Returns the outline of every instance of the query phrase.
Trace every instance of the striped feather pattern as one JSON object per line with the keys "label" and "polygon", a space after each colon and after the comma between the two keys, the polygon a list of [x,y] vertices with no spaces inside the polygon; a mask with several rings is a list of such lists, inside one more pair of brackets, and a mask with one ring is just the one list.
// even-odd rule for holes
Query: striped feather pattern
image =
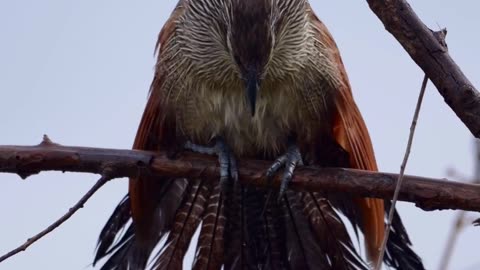
{"label": "striped feather pattern", "polygon": [[206,199],[209,194],[209,190],[202,180],[197,180],[188,188],[186,199],[178,210],[175,218],[175,222],[161,253],[153,268],[158,269],[181,269],[184,256],[190,243],[190,241],[194,233],[200,222],[205,209]]}
{"label": "striped feather pattern", "polygon": [[226,219],[225,214],[224,199],[220,191],[220,185],[216,184],[208,201],[208,202],[201,230],[197,247],[195,259],[193,265],[193,269],[204,270],[213,270],[220,269],[223,263],[224,239],[223,237]]}
{"label": "striped feather pattern", "polygon": [[[160,33],[156,47],[158,58],[148,100],[134,143],[133,149],[176,152],[186,139],[201,144],[208,144],[213,137],[222,136],[238,158],[272,159],[286,149],[288,138],[295,137],[306,164],[377,170],[373,149],[366,126],[356,105],[337,46],[324,24],[313,13],[307,0],[180,0]],[[355,231],[364,233],[369,259],[375,259],[384,233],[384,215],[390,204],[377,199],[349,197],[344,194],[327,194],[287,191],[281,201],[267,198],[270,191],[235,183],[222,191],[219,184],[205,179],[170,179],[144,175],[130,179],[129,193],[119,204],[100,234],[94,263],[104,258],[103,270],[143,269],[150,265],[152,269],[182,269],[185,254],[196,230],[201,228],[192,267],[199,270],[227,270],[260,269],[264,270],[303,269],[368,269],[355,248],[336,209],[350,220]],[[424,269],[419,257],[412,251],[409,238],[397,214],[384,262],[397,269]],[[243,71],[238,59],[256,62],[261,81],[255,117],[246,106]],[[163,239],[165,243],[158,253],[152,253]],[[238,52],[246,52],[247,56],[239,57]]]}

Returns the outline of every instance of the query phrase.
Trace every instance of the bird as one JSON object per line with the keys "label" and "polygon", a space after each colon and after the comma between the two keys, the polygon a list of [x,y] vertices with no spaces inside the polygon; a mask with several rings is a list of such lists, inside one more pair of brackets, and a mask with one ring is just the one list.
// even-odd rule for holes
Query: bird
{"label": "bird", "polygon": [[[325,25],[314,12],[308,0],[180,0],[160,32],[156,46],[157,60],[147,102],[132,149],[168,152],[171,159],[187,150],[217,156],[220,166],[220,179],[216,181],[143,175],[129,179],[129,192],[120,202],[100,233],[93,264],[103,261],[101,269],[183,269],[185,255],[196,231],[199,235],[191,269],[369,269],[378,257],[385,231],[385,216],[392,206],[389,200],[357,197],[339,193],[288,190],[288,184],[298,166],[342,167],[378,171],[372,144],[366,125],[354,100],[349,80],[336,43]],[[398,213],[395,213],[383,263],[395,269],[424,269],[421,258],[416,254]],[[260,159],[272,161],[272,165],[265,173],[266,182],[278,173],[282,178],[279,190],[239,184],[237,164],[238,159]],[[363,234],[365,248],[351,240],[354,234],[359,242]],[[353,229],[350,236],[347,220]],[[274,191],[279,199],[270,196]]]}

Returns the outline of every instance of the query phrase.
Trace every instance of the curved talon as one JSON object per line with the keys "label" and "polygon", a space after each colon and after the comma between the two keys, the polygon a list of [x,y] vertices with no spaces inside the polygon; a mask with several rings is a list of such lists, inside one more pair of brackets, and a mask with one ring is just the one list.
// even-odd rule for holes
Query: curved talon
{"label": "curved talon", "polygon": [[217,138],[215,145],[211,147],[207,146],[198,145],[188,141],[185,143],[184,148],[198,153],[213,155],[217,155],[220,167],[220,183],[223,189],[230,178],[236,181],[238,180],[238,172],[237,163],[235,157],[233,153],[225,142],[222,138]]}
{"label": "curved talon", "polygon": [[291,180],[293,176],[293,173],[297,165],[303,165],[302,157],[300,151],[296,145],[292,145],[288,147],[288,148],[286,153],[275,160],[271,167],[267,170],[266,174],[267,178],[271,180],[273,176],[283,165],[285,168],[280,187],[278,200],[281,200],[287,188],[288,184]]}
{"label": "curved talon", "polygon": [[281,167],[286,163],[287,159],[287,155],[285,154],[275,160],[275,161],[267,171],[266,174],[267,178],[271,179],[274,175],[279,169]]}

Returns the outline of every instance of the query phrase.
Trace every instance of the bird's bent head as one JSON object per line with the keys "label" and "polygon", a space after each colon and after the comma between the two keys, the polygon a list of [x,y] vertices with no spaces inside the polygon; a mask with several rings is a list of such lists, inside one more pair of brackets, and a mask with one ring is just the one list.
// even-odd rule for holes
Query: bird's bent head
{"label": "bird's bent head", "polygon": [[245,89],[247,100],[253,116],[258,91],[260,91],[262,83],[268,77],[278,79],[298,71],[308,57],[308,41],[309,31],[307,10],[309,6],[307,0],[189,0],[187,10],[181,22],[184,41],[184,51],[196,64],[198,74],[205,75],[210,80],[229,81],[233,75],[242,82]]}
{"label": "bird's bent head", "polygon": [[231,7],[231,14],[230,31],[227,37],[230,47],[232,57],[240,72],[240,75],[245,84],[246,96],[253,117],[255,110],[257,93],[268,62],[274,46],[273,43],[274,34],[273,29],[273,9],[271,0],[261,0],[257,1],[249,0],[232,0]]}

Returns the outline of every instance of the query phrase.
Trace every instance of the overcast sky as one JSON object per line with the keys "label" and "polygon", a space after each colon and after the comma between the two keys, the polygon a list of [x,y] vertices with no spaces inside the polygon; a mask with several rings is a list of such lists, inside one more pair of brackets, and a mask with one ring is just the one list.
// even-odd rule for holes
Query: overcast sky
{"label": "overcast sky", "polygon": [[[39,143],[43,134],[47,134],[56,142],[67,145],[119,148],[130,148],[145,104],[154,64],[153,50],[159,30],[176,4],[176,0],[153,1],[95,0],[72,1],[56,0],[18,0],[0,2],[0,144],[30,145]],[[371,11],[365,1],[322,1],[311,1],[316,12],[332,32],[340,48],[353,86],[354,94],[370,130],[380,169],[387,172],[398,172],[405,148],[412,116],[423,74]],[[20,244],[65,213],[94,183],[97,176],[85,174],[43,173],[23,181],[16,175],[0,174],[0,210],[2,214],[0,236],[0,254],[4,253]],[[95,195],[77,214],[58,229],[22,253],[1,264],[0,269],[90,269],[98,234],[114,207],[127,191],[126,179],[111,182]],[[447,168],[454,168],[469,178],[473,171],[472,136],[446,104],[435,88],[429,84],[406,173],[431,177],[446,177]],[[448,27],[447,43],[452,56],[475,85],[480,85],[479,62],[480,38],[478,34],[480,1],[413,1],[413,7],[428,26],[436,30],[440,27]],[[403,202],[399,209],[418,253],[423,257],[427,269],[437,269],[455,211],[425,212]],[[449,269],[479,269],[478,243],[480,239],[480,228],[467,227],[461,235]]]}

